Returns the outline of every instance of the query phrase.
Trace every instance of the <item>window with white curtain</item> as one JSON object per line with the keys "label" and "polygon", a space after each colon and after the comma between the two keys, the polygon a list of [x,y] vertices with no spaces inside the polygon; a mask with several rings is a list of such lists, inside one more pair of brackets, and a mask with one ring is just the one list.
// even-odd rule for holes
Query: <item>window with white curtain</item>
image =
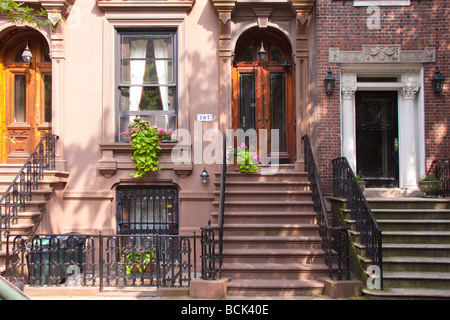
{"label": "window with white curtain", "polygon": [[[125,131],[134,118],[138,117],[149,122],[154,125],[167,129],[176,129],[177,124],[176,81],[176,32],[134,32],[124,31],[119,33],[118,92],[118,132]],[[118,134],[118,139],[124,139]]]}

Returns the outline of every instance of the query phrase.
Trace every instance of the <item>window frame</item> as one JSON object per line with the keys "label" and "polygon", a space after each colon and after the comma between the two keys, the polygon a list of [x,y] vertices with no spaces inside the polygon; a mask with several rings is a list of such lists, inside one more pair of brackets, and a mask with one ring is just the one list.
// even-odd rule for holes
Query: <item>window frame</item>
{"label": "window frame", "polygon": [[[175,116],[175,128],[171,128],[175,131],[178,127],[178,55],[178,29],[141,29],[137,30],[124,28],[125,29],[116,29],[116,37],[115,46],[116,50],[115,67],[115,111],[115,142],[120,143],[125,143],[129,141],[120,138],[120,132],[127,128],[120,128],[120,118],[124,116],[164,116],[166,115]],[[132,83],[122,83],[121,80],[122,71],[121,65],[122,59],[121,50],[122,36],[169,36],[172,38],[173,76],[173,84],[142,84],[142,87],[154,88],[158,88],[162,86],[166,86],[169,88],[174,88],[173,99],[173,110],[163,111],[165,110],[154,110],[120,111],[121,95],[120,97],[121,88],[130,88]]]}

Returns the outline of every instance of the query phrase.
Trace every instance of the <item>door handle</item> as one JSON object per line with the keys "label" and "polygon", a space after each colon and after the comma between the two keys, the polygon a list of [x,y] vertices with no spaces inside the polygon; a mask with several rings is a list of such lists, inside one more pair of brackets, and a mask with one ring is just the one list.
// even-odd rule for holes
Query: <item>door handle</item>
{"label": "door handle", "polygon": [[246,125],[245,121],[246,123],[246,119],[244,115],[242,118],[242,126],[244,129]]}
{"label": "door handle", "polygon": [[394,147],[395,151],[398,151],[399,147],[398,140],[398,138],[395,138],[394,141]]}
{"label": "door handle", "polygon": [[261,122],[261,117],[258,117],[258,126],[260,126]]}

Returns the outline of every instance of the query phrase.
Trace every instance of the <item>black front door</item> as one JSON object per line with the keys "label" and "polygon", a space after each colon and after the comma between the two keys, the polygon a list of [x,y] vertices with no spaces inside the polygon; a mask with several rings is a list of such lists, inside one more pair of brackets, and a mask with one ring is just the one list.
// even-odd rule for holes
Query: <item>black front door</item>
{"label": "black front door", "polygon": [[357,140],[356,144],[357,168],[357,173],[361,173],[366,181],[367,187],[398,187],[398,119],[397,92],[393,91],[356,91],[356,134]]}

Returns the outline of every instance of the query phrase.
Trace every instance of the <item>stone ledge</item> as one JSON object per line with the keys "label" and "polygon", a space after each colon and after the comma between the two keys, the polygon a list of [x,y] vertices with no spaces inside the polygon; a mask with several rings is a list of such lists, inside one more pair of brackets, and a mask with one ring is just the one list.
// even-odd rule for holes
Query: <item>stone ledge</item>
{"label": "stone ledge", "polygon": [[190,285],[190,298],[195,299],[224,299],[227,295],[227,285],[230,278],[223,278],[216,280],[209,280],[195,279],[191,280]]}
{"label": "stone ledge", "polygon": [[348,280],[340,281],[334,280],[327,278],[319,278],[317,280],[325,284],[324,290],[324,294],[328,296],[333,299],[346,299],[350,297],[357,297],[361,296],[363,283],[358,280]]}

